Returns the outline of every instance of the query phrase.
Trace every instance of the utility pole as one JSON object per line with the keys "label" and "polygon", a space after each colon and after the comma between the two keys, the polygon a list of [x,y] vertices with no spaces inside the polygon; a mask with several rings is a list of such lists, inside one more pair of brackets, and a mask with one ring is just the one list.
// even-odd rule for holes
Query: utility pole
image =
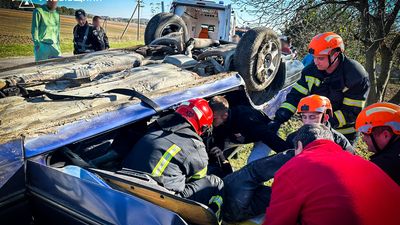
{"label": "utility pole", "polygon": [[161,8],[163,14],[164,12],[164,1],[161,1]]}
{"label": "utility pole", "polygon": [[138,7],[138,27],[137,36],[137,40],[140,40],[140,6],[141,0],[138,0],[137,9]]}
{"label": "utility pole", "polygon": [[105,29],[105,33],[107,33],[107,21],[108,17],[107,15],[104,19],[103,24],[103,28]]}
{"label": "utility pole", "polygon": [[126,27],[125,28],[125,29],[122,34],[120,38],[121,39],[122,39],[126,32],[129,26],[136,11],[138,9],[139,3],[138,3],[135,8],[128,22]]}

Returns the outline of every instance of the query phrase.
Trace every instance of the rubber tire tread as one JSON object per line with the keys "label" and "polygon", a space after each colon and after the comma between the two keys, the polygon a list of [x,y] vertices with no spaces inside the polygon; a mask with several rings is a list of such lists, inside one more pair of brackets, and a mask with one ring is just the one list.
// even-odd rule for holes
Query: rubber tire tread
{"label": "rubber tire tread", "polygon": [[174,14],[170,13],[159,13],[152,17],[148,23],[146,27],[144,38],[145,40],[145,44],[148,45],[154,40],[161,37],[162,30],[167,26],[171,24],[175,24],[181,26],[183,30],[183,40],[185,44],[189,39],[189,36],[186,24],[185,23],[180,17]]}
{"label": "rubber tire tread", "polygon": [[[237,70],[244,80],[248,89],[252,91],[261,91],[268,87],[275,77],[278,71],[280,63],[281,53],[281,48],[280,41],[279,37],[277,33],[271,29],[263,27],[256,27],[246,32],[243,37],[240,41],[235,51],[234,60],[235,69]],[[265,39],[275,39],[278,45],[278,61],[277,66],[270,79],[264,83],[260,83],[255,76],[256,72],[256,56],[261,44]]]}

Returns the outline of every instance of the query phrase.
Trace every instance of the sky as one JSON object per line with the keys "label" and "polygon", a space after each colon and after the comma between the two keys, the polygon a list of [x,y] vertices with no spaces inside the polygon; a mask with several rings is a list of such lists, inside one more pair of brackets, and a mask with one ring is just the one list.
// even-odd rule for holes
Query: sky
{"label": "sky", "polygon": [[[101,16],[118,17],[129,18],[132,14],[137,2],[136,0],[59,0],[57,7],[58,6],[65,6],[68,8],[82,8],[88,13]],[[156,4],[162,1],[160,0],[143,0],[144,8],[141,8],[141,18],[145,18],[150,19],[152,16],[150,3]],[[165,11],[168,12],[172,0],[164,0],[165,7]],[[47,0],[33,0],[34,3],[40,4],[44,4]],[[225,4],[229,4],[231,0],[224,0]],[[215,2],[219,2],[219,0],[214,0]],[[137,12],[135,16],[137,18]]]}

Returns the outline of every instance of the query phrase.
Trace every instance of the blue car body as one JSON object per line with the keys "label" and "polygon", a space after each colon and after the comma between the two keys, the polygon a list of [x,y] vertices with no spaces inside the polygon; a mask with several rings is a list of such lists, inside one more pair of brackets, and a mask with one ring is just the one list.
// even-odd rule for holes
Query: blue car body
{"label": "blue car body", "polygon": [[[19,224],[30,223],[33,214],[36,223],[43,224],[173,224],[187,224],[184,220],[177,214],[131,195],[71,175],[46,165],[46,157],[47,153],[59,147],[98,135],[156,114],[154,110],[139,102],[121,109],[94,117],[89,121],[83,120],[59,127],[59,132],[22,138],[0,145],[0,203],[3,207],[0,212],[0,219],[3,224]],[[226,78],[153,99],[163,110],[167,109],[187,100],[197,98],[203,98],[236,90],[244,87],[244,82],[238,74]]]}

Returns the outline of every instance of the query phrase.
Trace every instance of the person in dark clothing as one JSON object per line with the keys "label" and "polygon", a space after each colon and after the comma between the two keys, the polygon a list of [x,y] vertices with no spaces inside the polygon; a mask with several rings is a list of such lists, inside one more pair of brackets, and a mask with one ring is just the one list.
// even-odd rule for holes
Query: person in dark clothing
{"label": "person in dark clothing", "polygon": [[358,156],[352,155],[333,142],[332,133],[321,123],[303,125],[299,130],[295,139],[296,143],[295,156],[276,172],[273,183],[271,187],[272,191],[270,203],[266,210],[265,219],[263,225],[293,225],[297,224],[350,225],[363,225],[400,224],[400,218],[398,214],[400,210],[400,187],[386,174],[374,164]]}
{"label": "person in dark clothing", "polygon": [[78,24],[74,27],[73,32],[74,37],[73,41],[74,45],[74,54],[80,54],[97,51],[105,49],[105,45],[103,41],[102,41],[96,28],[87,22],[87,18],[85,13],[82,9],[75,11],[75,17]]}
{"label": "person in dark clothing", "polygon": [[375,153],[374,155],[370,156],[370,161],[374,163],[384,171],[400,186],[400,106],[390,103],[376,103],[364,109],[357,118],[356,125],[356,130],[363,133],[363,141],[368,145],[368,150]]}
{"label": "person in dark clothing", "polygon": [[344,44],[342,38],[334,33],[322,33],[313,38],[309,46],[309,53],[314,56],[314,62],[305,67],[302,71],[302,76],[287,96],[285,101],[275,114],[274,120],[269,124],[269,128],[273,131],[277,132],[281,124],[289,120],[296,111],[296,107],[302,98],[309,95],[316,94],[329,98],[332,104],[334,116],[329,119],[331,126],[345,136],[354,147],[359,135],[354,128],[356,118],[363,108],[370,89],[370,83],[367,73],[360,63],[354,60],[348,58],[343,54],[344,50]]}
{"label": "person in dark clothing", "polygon": [[101,26],[101,18],[98,16],[94,16],[92,20],[92,22],[93,26],[97,29],[100,39],[104,42],[104,46],[105,48],[100,50],[110,49],[109,42],[109,41],[106,33],[102,27]]}
{"label": "person in dark clothing", "polygon": [[191,199],[209,206],[215,213],[218,219],[221,219],[220,214],[223,201],[223,182],[219,177],[212,175],[207,175],[208,158],[204,143],[200,135],[208,132],[211,127],[213,117],[212,112],[207,103],[204,99],[195,99],[183,103],[177,108],[175,113],[163,117],[154,122],[149,128],[149,132],[142,138],[138,142],[123,161],[120,167],[148,173],[163,180],[163,184],[166,189],[175,192],[176,195],[183,198]]}
{"label": "person in dark clothing", "polygon": [[208,152],[209,160],[209,164],[208,169],[210,174],[213,174],[221,178],[223,178],[227,175],[233,172],[233,169],[228,159],[224,156],[223,152],[220,148],[216,147],[214,147]]}
{"label": "person in dark clothing", "polygon": [[225,98],[221,96],[215,96],[209,101],[210,107],[213,111],[214,115],[213,125],[214,129],[213,131],[214,145],[220,149],[224,149],[225,139],[228,137],[232,142],[241,144],[254,143],[254,147],[250,156],[249,155],[248,163],[269,154],[271,149],[277,152],[281,152],[290,148],[290,146],[274,132],[270,130],[267,126],[271,119],[263,112],[247,106],[237,106],[229,107],[229,104]]}
{"label": "person in dark clothing", "polygon": [[[334,142],[341,146],[343,150],[347,151],[355,155],[355,150],[344,135],[333,129],[330,125],[328,119],[333,116],[331,103],[328,98],[322,96],[316,95],[313,95],[302,98],[300,101],[296,112],[301,114],[303,124],[308,124],[321,123],[326,125],[333,134]],[[298,131],[292,133],[287,137],[286,142],[294,149],[294,143],[293,141]]]}
{"label": "person in dark clothing", "polygon": [[223,217],[225,221],[241,222],[255,217],[266,212],[266,209],[269,205],[271,194],[271,188],[264,185],[264,182],[268,181],[274,177],[276,172],[287,162],[295,156],[295,150],[288,150],[283,152],[271,155],[251,162],[239,170],[232,173],[223,178],[224,184],[224,200]]}

